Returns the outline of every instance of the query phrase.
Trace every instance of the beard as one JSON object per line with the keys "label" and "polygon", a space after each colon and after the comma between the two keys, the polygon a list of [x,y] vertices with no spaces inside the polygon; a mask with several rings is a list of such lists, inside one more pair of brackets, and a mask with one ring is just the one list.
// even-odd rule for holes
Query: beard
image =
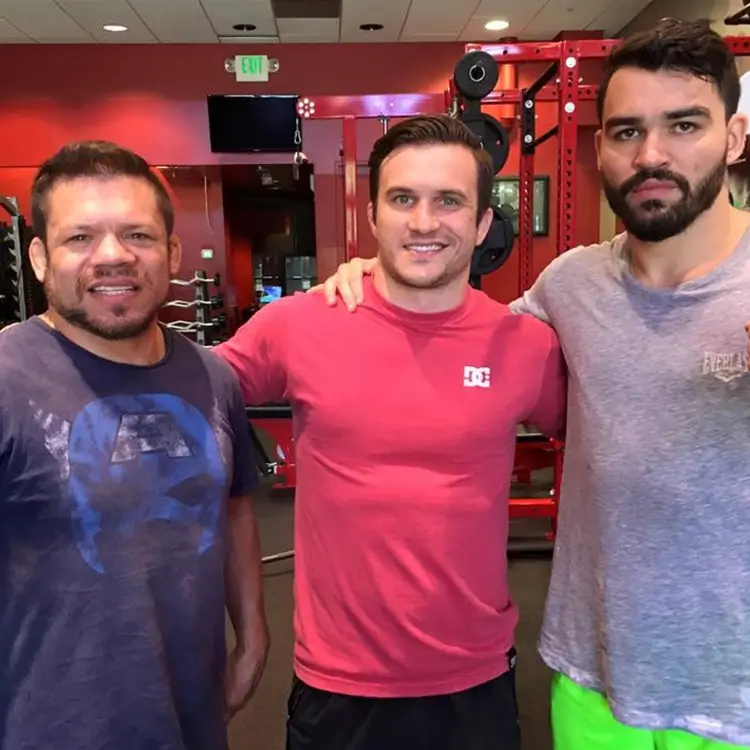
{"label": "beard", "polygon": [[[628,233],[644,242],[662,242],[683,232],[703,213],[713,206],[725,183],[727,170],[726,154],[696,186],[692,187],[685,178],[666,169],[641,170],[619,186],[612,184],[602,174],[602,186],[611,209],[621,220]],[[630,193],[649,179],[675,183],[682,197],[673,203],[658,199],[647,200],[635,207],[627,201]]]}
{"label": "beard", "polygon": [[[108,341],[122,341],[141,337],[158,319],[159,310],[167,299],[168,293],[158,296],[150,307],[136,315],[125,304],[112,307],[107,320],[103,320],[88,313],[83,305],[63,300],[57,291],[52,275],[48,271],[43,281],[43,285],[49,308],[71,325]],[[80,282],[76,286],[76,299],[81,301],[86,292],[84,283]],[[106,275],[98,275],[97,278],[106,278]]]}

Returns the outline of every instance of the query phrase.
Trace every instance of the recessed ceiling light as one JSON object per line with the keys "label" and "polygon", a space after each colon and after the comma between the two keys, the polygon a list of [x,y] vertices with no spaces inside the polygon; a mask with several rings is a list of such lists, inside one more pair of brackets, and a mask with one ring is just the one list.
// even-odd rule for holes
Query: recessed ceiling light
{"label": "recessed ceiling light", "polygon": [[237,31],[244,32],[248,32],[256,30],[256,25],[250,24],[241,23],[233,25],[233,29]]}
{"label": "recessed ceiling light", "polygon": [[384,28],[382,24],[374,23],[366,23],[359,26],[360,30],[367,31],[378,31]]}
{"label": "recessed ceiling light", "polygon": [[111,24],[107,24],[103,26],[103,30],[110,32],[123,32],[128,30],[128,27],[123,25]]}
{"label": "recessed ceiling light", "polygon": [[509,22],[502,20],[493,20],[485,24],[485,29],[492,31],[499,31],[507,29],[509,26]]}

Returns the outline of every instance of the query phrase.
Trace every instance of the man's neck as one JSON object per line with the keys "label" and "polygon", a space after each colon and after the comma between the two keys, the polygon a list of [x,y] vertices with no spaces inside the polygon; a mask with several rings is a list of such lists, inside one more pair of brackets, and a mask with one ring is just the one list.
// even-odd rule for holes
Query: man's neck
{"label": "man's neck", "polygon": [[458,278],[439,288],[429,288],[423,289],[407,286],[388,276],[383,270],[382,265],[378,264],[373,273],[373,282],[376,290],[382,297],[396,307],[412,312],[430,314],[446,312],[460,307],[464,301],[467,294],[468,278]]}
{"label": "man's neck", "polygon": [[166,349],[163,332],[156,321],[141,335],[130,339],[115,341],[106,339],[73,325],[53,311],[48,311],[40,316],[43,321],[75,344],[99,357],[113,362],[138,366],[152,366],[165,357]]}
{"label": "man's neck", "polygon": [[729,256],[750,226],[750,215],[733,208],[720,196],[714,205],[700,216],[681,234],[659,243],[645,243],[628,234],[626,248],[630,256],[631,270],[635,277],[649,286],[666,288],[675,287],[708,274]]}

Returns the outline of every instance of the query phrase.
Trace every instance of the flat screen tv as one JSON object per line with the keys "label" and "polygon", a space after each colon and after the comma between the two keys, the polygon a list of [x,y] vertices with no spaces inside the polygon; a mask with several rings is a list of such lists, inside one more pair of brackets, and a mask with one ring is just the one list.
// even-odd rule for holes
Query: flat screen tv
{"label": "flat screen tv", "polygon": [[299,126],[297,107],[298,97],[294,95],[208,95],[208,113],[210,144],[212,153],[292,153],[302,148],[294,142]]}

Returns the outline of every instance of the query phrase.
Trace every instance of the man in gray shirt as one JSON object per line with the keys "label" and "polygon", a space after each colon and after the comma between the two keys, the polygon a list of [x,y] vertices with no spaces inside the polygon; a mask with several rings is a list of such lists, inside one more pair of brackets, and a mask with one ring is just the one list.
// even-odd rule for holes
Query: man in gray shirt
{"label": "man in gray shirt", "polygon": [[[706,24],[668,20],[623,42],[608,60],[599,95],[598,159],[604,191],[627,231],[608,242],[570,250],[550,264],[512,310],[545,319],[557,329],[570,371],[567,448],[556,550],[540,646],[543,658],[554,671],[552,713],[556,750],[705,750],[750,745],[750,404],[745,324],[750,317],[750,216],[731,207],[726,186],[727,166],[744,150],[747,122],[737,111],[740,89],[736,65],[726,44]],[[370,271],[371,262],[353,261],[327,283],[326,292],[334,302],[336,287],[346,303],[358,303],[360,274]]]}

